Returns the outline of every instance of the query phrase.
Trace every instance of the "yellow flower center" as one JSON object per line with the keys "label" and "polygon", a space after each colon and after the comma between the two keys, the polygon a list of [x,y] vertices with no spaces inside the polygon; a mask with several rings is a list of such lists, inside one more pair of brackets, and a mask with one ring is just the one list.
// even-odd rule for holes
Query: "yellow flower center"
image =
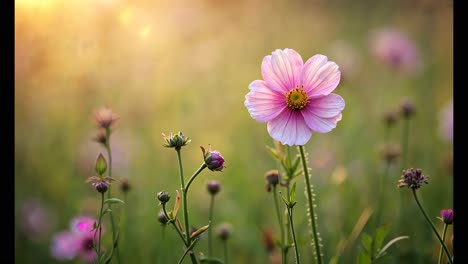
{"label": "yellow flower center", "polygon": [[295,89],[293,89],[286,94],[286,101],[288,108],[294,111],[301,110],[307,106],[309,102],[309,99],[306,93],[303,88],[305,87],[302,84],[300,89],[298,84]]}

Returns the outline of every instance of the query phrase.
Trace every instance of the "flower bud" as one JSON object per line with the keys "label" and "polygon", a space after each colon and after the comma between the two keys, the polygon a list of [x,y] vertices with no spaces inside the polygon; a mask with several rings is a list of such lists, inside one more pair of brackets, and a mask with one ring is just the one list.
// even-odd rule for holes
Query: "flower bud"
{"label": "flower bud", "polygon": [[397,112],[393,111],[388,111],[384,113],[384,120],[387,126],[390,127],[394,125],[397,121],[398,120],[398,116]]}
{"label": "flower bud", "polygon": [[127,193],[130,189],[131,188],[129,182],[127,181],[129,180],[125,178],[125,179],[122,180],[121,184],[120,188],[121,187],[122,192]]}
{"label": "flower bud", "polygon": [[182,146],[188,145],[191,141],[192,140],[182,134],[182,132],[178,132],[177,134],[173,135],[173,133],[172,133],[168,136],[163,133],[162,132],[163,139],[164,137],[165,142],[163,145],[163,146],[171,148],[175,148],[176,150],[180,150]]}
{"label": "flower bud", "polygon": [[161,224],[165,224],[169,221],[168,220],[164,212],[162,211],[161,210],[158,214],[158,220]]}
{"label": "flower bud", "polygon": [[100,153],[96,161],[95,170],[97,174],[102,176],[106,171],[107,169],[107,163],[103,155]]}
{"label": "flower bud", "polygon": [[224,159],[220,153],[219,151],[211,151],[211,145],[209,145],[209,151],[205,151],[205,149],[201,146],[202,151],[204,156],[204,161],[207,167],[212,171],[223,171],[221,170],[225,167],[224,164]]}
{"label": "flower bud", "polygon": [[170,200],[170,196],[168,192],[167,192],[161,191],[163,192],[159,192],[157,198],[158,196],[158,199],[162,205],[163,205],[169,201]]}
{"label": "flower bud", "polygon": [[441,217],[444,223],[447,224],[452,224],[453,222],[454,213],[452,209],[443,209],[445,210],[441,210]]}
{"label": "flower bud", "polygon": [[413,102],[407,98],[406,98],[402,101],[401,106],[401,112],[404,118],[408,119],[409,118],[414,115],[416,108],[415,110],[415,106]]}
{"label": "flower bud", "polygon": [[232,227],[231,225],[227,223],[222,223],[218,228],[218,237],[222,240],[227,240],[232,232]]}
{"label": "flower bud", "polygon": [[208,192],[212,195],[214,195],[218,193],[220,189],[220,184],[219,182],[215,180],[212,180],[207,183],[207,188]]}

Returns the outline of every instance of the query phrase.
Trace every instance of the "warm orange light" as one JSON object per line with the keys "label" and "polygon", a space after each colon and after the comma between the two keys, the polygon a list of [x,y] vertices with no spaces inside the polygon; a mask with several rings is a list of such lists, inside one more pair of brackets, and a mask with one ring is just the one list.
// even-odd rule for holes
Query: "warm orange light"
{"label": "warm orange light", "polygon": [[15,0],[15,8],[45,8],[50,7],[57,2],[59,1],[57,0]]}
{"label": "warm orange light", "polygon": [[134,9],[131,7],[127,7],[122,10],[122,11],[119,15],[119,19],[122,24],[127,25],[128,25],[131,19],[133,18],[134,14]]}

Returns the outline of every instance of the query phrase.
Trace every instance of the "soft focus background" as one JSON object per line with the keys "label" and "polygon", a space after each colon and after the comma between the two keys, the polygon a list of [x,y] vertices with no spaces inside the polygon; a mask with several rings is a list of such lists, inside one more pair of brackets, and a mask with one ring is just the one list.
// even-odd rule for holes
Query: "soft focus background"
{"label": "soft focus background", "polygon": [[[181,242],[170,226],[163,228],[156,219],[160,208],[155,194],[166,189],[173,197],[180,186],[176,153],[173,149],[164,148],[161,134],[181,131],[192,139],[192,143],[182,149],[185,175],[191,175],[203,161],[200,146],[210,144],[224,156],[227,166],[223,172],[203,171],[191,187],[189,205],[192,225],[199,227],[208,223],[209,197],[205,183],[215,178],[223,184],[215,202],[214,226],[226,222],[232,224],[233,232],[228,241],[229,263],[271,263],[262,240],[266,229],[279,236],[272,195],[265,190],[264,172],[278,167],[266,150],[265,145],[274,146],[264,124],[253,121],[243,104],[249,83],[261,77],[260,68],[262,59],[276,49],[292,48],[301,54],[304,61],[320,52],[340,66],[343,78],[335,91],[345,99],[346,107],[336,129],[327,134],[314,134],[306,146],[316,192],[319,231],[323,240],[326,264],[339,250],[341,241],[349,237],[359,218],[375,208],[385,163],[380,151],[385,143],[401,144],[403,127],[401,117],[389,131],[383,117],[387,111],[398,111],[405,97],[414,103],[416,111],[409,123],[408,167],[421,168],[431,179],[418,192],[424,206],[439,230],[443,225],[437,218],[441,209],[453,207],[452,132],[453,115],[449,112],[453,94],[453,16],[452,1],[419,0],[415,1],[264,1],[224,1],[206,0],[184,1],[147,1],[103,0],[99,1],[17,0],[15,4],[15,257],[17,263],[60,263],[52,257],[50,248],[53,235],[68,228],[70,220],[79,215],[97,216],[100,196],[84,179],[92,175],[96,156],[106,151],[93,140],[97,130],[93,110],[108,105],[120,116],[111,139],[114,158],[113,175],[120,180],[127,178],[132,188],[124,197],[118,182],[114,184],[113,195],[127,202],[114,211],[121,216],[121,256],[124,263],[176,263],[183,251]],[[439,244],[411,196],[411,190],[395,187],[403,168],[399,157],[385,180],[383,216],[390,229],[387,241],[399,235],[410,235],[388,251],[398,263],[434,263],[438,257]],[[299,194],[294,216],[303,263],[313,263],[305,212],[304,182],[301,176],[297,181]],[[379,57],[375,36],[388,28],[400,32],[415,46],[416,52],[390,38],[382,42],[391,47],[403,46],[387,59]],[[340,263],[353,263],[362,246],[359,238],[342,249]],[[206,235],[195,248],[207,252]],[[216,257],[223,257],[221,244],[216,242],[214,248]],[[405,215],[399,216],[400,195],[404,199]],[[397,53],[411,53],[407,63]],[[369,221],[362,232],[373,233]],[[446,240],[451,241],[452,230],[450,226]],[[293,264],[294,254],[291,249],[289,262]]]}

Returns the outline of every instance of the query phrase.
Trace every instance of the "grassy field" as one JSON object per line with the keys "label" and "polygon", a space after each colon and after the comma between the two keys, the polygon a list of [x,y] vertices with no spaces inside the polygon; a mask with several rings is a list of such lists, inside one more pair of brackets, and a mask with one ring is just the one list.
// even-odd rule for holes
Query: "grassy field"
{"label": "grassy field", "polygon": [[[213,227],[229,222],[233,231],[228,241],[228,263],[275,263],[263,242],[263,231],[270,230],[279,238],[279,230],[272,194],[265,190],[265,171],[280,168],[265,147],[275,145],[264,124],[252,119],[243,103],[252,80],[261,79],[261,60],[276,49],[292,48],[302,55],[304,61],[316,54],[323,54],[340,66],[342,78],[334,92],[343,97],[346,103],[342,119],[334,130],[325,134],[314,133],[306,145],[316,196],[318,223],[326,264],[339,252],[339,263],[359,263],[358,256],[363,249],[363,233],[374,234],[373,218],[378,210],[389,232],[385,242],[403,234],[410,237],[389,248],[390,259],[381,263],[436,263],[440,246],[434,234],[418,208],[408,188],[396,188],[403,168],[421,168],[430,179],[417,193],[440,233],[444,224],[437,219],[441,209],[453,208],[452,141],[441,132],[442,123],[448,119],[442,113],[453,97],[453,10],[451,1],[282,1],[278,0],[230,1],[136,1],[116,0],[100,1],[16,0],[15,6],[15,263],[62,263],[51,255],[51,245],[54,235],[69,228],[70,220],[79,215],[98,216],[101,195],[84,180],[93,175],[96,156],[107,151],[93,140],[97,130],[93,111],[107,105],[120,116],[111,138],[113,176],[119,180],[112,185],[112,195],[125,201],[125,205],[114,205],[114,214],[121,222],[120,263],[177,263],[185,249],[172,226],[162,226],[156,218],[161,208],[156,194],[164,190],[171,194],[170,209],[180,185],[177,155],[173,149],[163,147],[162,133],[182,132],[193,141],[181,150],[186,179],[202,165],[203,156],[199,146],[210,146],[223,154],[226,168],[221,172],[203,171],[191,186],[188,202],[191,224],[197,228],[207,224],[210,200],[205,184],[210,180],[219,180],[221,191],[216,195]],[[420,64],[416,71],[393,68],[373,55],[372,35],[387,28],[394,28],[406,36],[417,48]],[[297,181],[297,204],[294,208],[294,221],[302,263],[314,263],[307,218],[304,176],[298,176]],[[381,154],[382,147],[389,142],[401,148],[405,138],[405,121],[398,115],[401,104],[406,98],[414,102],[415,114],[408,121],[408,149],[389,168],[385,177],[386,162]],[[387,128],[384,116],[389,111],[395,111],[398,117],[393,126]],[[105,218],[106,232],[102,242],[109,250],[111,236],[109,220]],[[205,232],[194,250],[206,253],[208,244]],[[217,238],[212,249],[215,257],[223,258],[223,247]],[[119,189],[122,179],[128,179],[131,189],[125,194]],[[357,223],[363,224],[353,239],[349,240]],[[287,263],[294,263],[294,252],[290,249]],[[452,227],[448,227],[447,239],[449,250]],[[78,258],[68,263],[80,263]]]}

